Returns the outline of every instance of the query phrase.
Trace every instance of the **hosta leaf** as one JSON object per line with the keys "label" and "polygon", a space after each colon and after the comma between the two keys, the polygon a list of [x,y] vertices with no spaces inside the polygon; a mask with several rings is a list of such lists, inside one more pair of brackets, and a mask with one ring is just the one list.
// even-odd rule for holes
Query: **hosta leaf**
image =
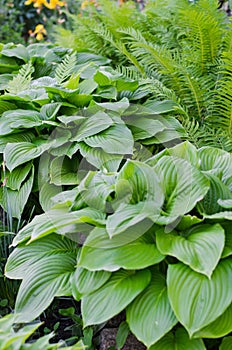
{"label": "hosta leaf", "polygon": [[131,330],[139,340],[143,342],[148,347],[149,347],[156,342],[168,332],[172,329],[174,325],[178,322],[172,310],[168,299],[166,281],[165,277],[158,272],[153,272],[151,282],[149,286],[128,306],[126,314],[127,314],[127,321]]}
{"label": "hosta leaf", "polygon": [[190,339],[187,333],[184,328],[178,328],[175,333],[171,332],[169,333],[160,340],[155,344],[150,347],[149,350],[187,350],[185,349],[192,350],[206,350],[203,340],[199,339]]}
{"label": "hosta leaf", "polygon": [[5,211],[7,212],[13,217],[20,219],[21,216],[30,194],[32,189],[34,178],[34,168],[33,166],[30,176],[26,182],[21,186],[19,190],[12,190],[8,188],[1,187],[0,190],[0,203]]}
{"label": "hosta leaf", "polygon": [[155,209],[162,206],[164,198],[164,195],[161,186],[160,181],[155,172],[150,166],[141,162],[128,160],[119,173],[116,184],[116,192],[118,199],[122,199],[123,204],[124,202],[134,204],[139,202],[148,201],[154,202]]}
{"label": "hosta leaf", "polygon": [[203,213],[212,214],[219,212],[223,210],[218,200],[227,200],[232,199],[232,193],[230,189],[216,176],[213,174],[207,174],[206,172],[205,176],[209,179],[210,182],[210,186],[209,190],[204,198],[199,202],[198,206],[199,210]]}
{"label": "hosta leaf", "polygon": [[27,163],[26,165],[18,167],[11,172],[7,172],[6,174],[7,180],[7,187],[13,190],[19,190],[23,181],[25,180],[31,169],[32,168],[32,164],[31,163]]}
{"label": "hosta leaf", "polygon": [[33,133],[29,131],[27,132],[26,132],[8,135],[6,136],[1,136],[0,139],[0,153],[3,153],[4,150],[7,144],[7,143],[26,142],[32,142],[35,137]]}
{"label": "hosta leaf", "polygon": [[29,161],[38,157],[46,150],[49,149],[50,145],[47,141],[42,141],[40,145],[36,145],[32,143],[28,142],[10,143],[6,145],[4,152],[4,157],[6,161],[6,165],[9,170],[12,171],[18,166]]}
{"label": "hosta leaf", "polygon": [[232,199],[218,199],[218,201],[217,201],[220,206],[227,209],[232,209]]}
{"label": "hosta leaf", "polygon": [[72,284],[72,290],[73,296],[77,299],[79,299],[81,295],[88,294],[89,294],[98,289],[110,278],[111,274],[110,272],[104,271],[89,271],[86,269],[79,267],[77,267],[77,268],[72,276],[71,282]]}
{"label": "hosta leaf", "polygon": [[42,123],[39,112],[32,110],[28,110],[18,109],[14,111],[8,111],[4,112],[0,120],[0,135],[6,135],[11,133],[20,131],[20,129],[25,129],[32,128],[38,126],[40,126]]}
{"label": "hosta leaf", "polygon": [[110,127],[113,123],[112,119],[105,113],[103,112],[97,112],[97,113],[90,117],[85,119],[81,125],[80,126],[76,133],[77,134],[73,136],[72,141],[85,141],[85,138],[97,134],[102,131]]}
{"label": "hosta leaf", "polygon": [[94,165],[97,169],[104,170],[106,169],[109,172],[113,172],[117,171],[120,164],[123,158],[123,155],[113,154],[111,154],[106,151],[106,152],[101,149],[97,148],[92,148],[84,143],[85,142],[80,142],[79,147],[80,145],[80,152],[84,159],[86,159],[90,164]]}
{"label": "hosta leaf", "polygon": [[80,248],[76,245],[78,244],[65,237],[61,237],[55,233],[50,235],[42,238],[38,241],[31,242],[29,245],[20,245],[13,250],[8,259],[5,269],[5,274],[8,278],[17,279],[23,279],[27,273],[27,271],[33,264],[43,260],[44,257],[49,256],[53,256],[57,255],[62,257],[62,256],[71,252],[75,255]]}
{"label": "hosta leaf", "polygon": [[152,114],[160,114],[170,112],[174,110],[178,106],[175,102],[170,100],[158,101],[149,100],[142,105],[149,109],[150,109]]}
{"label": "hosta leaf", "polygon": [[51,103],[43,105],[40,110],[40,116],[42,120],[51,120],[55,119],[56,116],[58,112],[62,105],[62,103],[58,102],[54,103]]}
{"label": "hosta leaf", "polygon": [[89,325],[103,323],[122,311],[126,306],[130,304],[133,299],[143,291],[145,287],[149,284],[151,276],[150,272],[146,270],[136,272],[132,271],[123,271],[123,270],[114,273],[110,279],[100,288],[92,293],[83,297],[81,305],[84,325],[85,327]]}
{"label": "hosta leaf", "polygon": [[162,254],[174,256],[197,272],[204,274],[209,277],[210,277],[219,262],[225,243],[225,237],[223,228],[219,224],[211,225],[206,225],[199,225],[192,228],[180,235],[175,231],[166,234],[163,228],[156,232],[157,246]]}
{"label": "hosta leaf", "polygon": [[198,168],[200,167],[200,161],[199,157],[198,152],[195,146],[193,146],[190,142],[186,141],[179,144],[174,147],[170,148],[167,150],[170,155],[175,157],[184,159],[186,160]]}
{"label": "hosta leaf", "polygon": [[2,55],[9,57],[16,57],[24,61],[25,62],[27,62],[30,58],[28,51],[26,47],[20,44],[15,45],[11,43],[4,46],[1,52]]}
{"label": "hosta leaf", "polygon": [[[0,100],[0,115],[2,115],[5,111],[17,109],[17,106],[15,104],[5,101]],[[14,76],[6,74],[8,75],[5,76],[9,76],[8,80],[6,77],[4,81],[4,75],[1,75],[0,78],[0,90],[4,90],[6,86],[10,79],[11,81],[13,77]],[[2,85],[4,86],[1,86]]]}
{"label": "hosta leaf", "polygon": [[39,201],[41,206],[44,211],[46,211],[50,209],[54,206],[54,203],[52,199],[53,197],[61,192],[61,190],[59,187],[49,183],[45,182],[40,189],[39,194]]}
{"label": "hosta leaf", "polygon": [[224,336],[232,331],[232,303],[221,316],[220,316],[213,322],[207,326],[203,328],[194,334],[195,339],[196,338],[219,338]]}
{"label": "hosta leaf", "polygon": [[[77,211],[69,212],[64,208],[60,209],[54,209],[47,212],[39,216],[35,216],[33,220],[19,231],[13,242],[14,247],[15,246],[31,237],[31,241],[32,241],[47,235],[53,232],[59,232],[59,230],[67,226],[73,225],[75,224],[79,226],[79,229],[83,228],[87,225],[96,225],[103,226],[104,222],[105,215],[103,213],[91,208],[87,208]],[[76,226],[77,233],[78,231]]]}
{"label": "hosta leaf", "polygon": [[[149,217],[149,214],[154,216],[156,211],[158,216],[159,211],[159,207],[156,207],[153,202],[145,201],[146,202],[141,202],[134,204],[121,204],[117,209],[114,214],[108,216],[106,223],[106,227],[109,237],[111,238],[116,235],[120,234],[127,230],[128,228],[133,227],[140,222]],[[141,231],[141,237],[145,233],[146,227],[144,227],[144,231]],[[152,227],[152,220],[151,225]]]}
{"label": "hosta leaf", "polygon": [[78,86],[80,94],[87,94],[87,95],[92,93],[98,86],[98,84],[91,78],[83,80],[81,83],[80,82]]}
{"label": "hosta leaf", "polygon": [[232,336],[228,336],[230,337],[226,337],[223,339],[221,344],[219,350],[227,350],[231,348],[232,346]]}
{"label": "hosta leaf", "polygon": [[79,160],[77,158],[69,159],[66,157],[60,156],[62,157],[57,157],[52,160],[50,167],[50,179],[52,184],[54,184],[58,186],[63,185],[75,185],[79,184],[80,180],[78,173]]}
{"label": "hosta leaf", "polygon": [[89,171],[86,177],[83,179],[78,187],[79,193],[76,200],[80,202],[80,200],[89,206],[103,211],[107,211],[106,205],[107,203],[107,199],[112,192],[114,191],[115,175],[111,173],[95,172]]}
{"label": "hosta leaf", "polygon": [[222,179],[223,181],[231,176],[232,164],[232,155],[229,153],[223,150],[212,147],[206,147],[203,147],[198,150],[198,154],[201,161],[200,165],[202,170],[212,173],[217,172],[220,170],[222,173]]}
{"label": "hosta leaf", "polygon": [[224,259],[218,264],[210,280],[204,275],[195,272],[185,265],[181,263],[174,265],[169,265],[167,279],[169,300],[177,318],[184,326],[188,331],[189,335],[192,336],[201,329],[214,321],[228,308],[232,301],[232,286],[230,282],[232,277],[232,261],[228,259]]}
{"label": "hosta leaf", "polygon": [[117,154],[133,154],[133,145],[134,141],[130,130],[126,126],[122,124],[117,124],[112,126],[106,130],[99,133],[93,136],[87,137],[84,139],[85,143],[91,147],[100,148],[104,151],[108,153]]}
{"label": "hosta leaf", "polygon": [[15,311],[15,318],[16,322],[27,322],[31,321],[40,315],[50,304],[55,296],[69,296],[71,292],[70,278],[75,269],[76,259],[76,254],[70,252],[65,254],[59,254],[43,257],[43,259],[33,264],[28,270],[20,286],[16,300]]}
{"label": "hosta leaf", "polygon": [[198,201],[200,201],[206,194],[209,188],[209,182],[201,173],[197,168],[193,167],[190,163],[183,159],[169,156],[163,156],[154,167],[155,172],[157,173],[162,182],[162,186],[165,193],[165,204],[163,207],[163,214],[166,215],[160,218],[160,223],[168,223],[173,217],[182,216],[192,210]]}
{"label": "hosta leaf", "polygon": [[127,118],[125,121],[128,126],[131,130],[135,140],[140,140],[144,139],[149,138],[162,131],[166,128],[164,124],[163,124],[158,120],[151,119],[140,116],[133,116],[133,118]]}
{"label": "hosta leaf", "polygon": [[102,270],[113,271],[121,269],[119,268],[130,269],[142,269],[152,265],[157,264],[165,258],[158,250],[151,236],[146,235],[132,241],[127,242],[123,241],[124,237],[121,240],[114,237],[111,240],[104,228],[95,228],[88,236],[85,242],[80,255],[79,265],[90,270]]}
{"label": "hosta leaf", "polygon": [[104,109],[114,111],[120,114],[120,115],[124,113],[129,106],[129,100],[126,98],[124,98],[119,101],[115,102],[108,102],[100,103],[94,102],[96,105]]}

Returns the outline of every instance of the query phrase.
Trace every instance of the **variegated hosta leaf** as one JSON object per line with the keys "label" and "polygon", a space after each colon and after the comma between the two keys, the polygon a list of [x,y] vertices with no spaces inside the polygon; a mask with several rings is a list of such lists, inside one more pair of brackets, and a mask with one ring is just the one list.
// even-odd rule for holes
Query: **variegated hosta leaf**
{"label": "variegated hosta leaf", "polygon": [[132,241],[128,241],[126,236],[127,232],[125,231],[122,236],[116,236],[110,239],[105,229],[101,228],[95,228],[88,236],[85,242],[80,255],[79,265],[90,270],[102,270],[113,271],[121,269],[119,268],[130,269],[142,269],[152,265],[157,264],[165,258],[158,250],[152,237],[148,234]]}
{"label": "variegated hosta leaf", "polygon": [[178,322],[173,312],[168,299],[166,281],[165,277],[159,272],[153,271],[150,285],[128,306],[126,313],[127,315],[127,321],[131,330],[139,340],[143,342],[148,347],[149,347],[156,342],[172,329],[174,325]]}
{"label": "variegated hosta leaf", "polygon": [[[54,209],[47,212],[41,215],[37,216],[27,225],[20,230],[16,236],[13,242],[13,247],[20,243],[30,238],[31,238],[31,241],[38,239],[49,234],[53,232],[57,232],[59,233],[62,228],[67,227],[71,225],[76,225],[76,232],[78,232],[85,228],[87,224],[100,226],[104,225],[105,214],[95,209],[89,208],[85,208],[81,210],[77,211],[68,212],[66,208],[61,208],[59,209]],[[61,234],[65,234],[65,232],[61,231]]]}
{"label": "variegated hosta leaf", "polygon": [[163,207],[163,216],[157,221],[161,224],[165,224],[173,221],[172,216],[175,220],[178,216],[182,216],[192,210],[196,204],[198,202],[205,196],[209,188],[209,182],[199,170],[191,165],[190,163],[183,159],[170,156],[163,156],[153,168],[162,182],[162,187],[165,194],[165,204]]}
{"label": "variegated hosta leaf", "polygon": [[205,276],[194,271],[185,265],[181,263],[174,265],[169,265],[167,279],[169,300],[177,318],[185,327],[191,337],[197,332],[214,321],[228,308],[232,301],[232,286],[231,282],[232,276],[232,261],[229,259],[222,259],[214,271],[210,280]]}
{"label": "variegated hosta leaf", "polygon": [[203,328],[194,334],[194,338],[219,338],[224,336],[232,331],[232,303],[221,316],[220,316],[213,322],[207,326]]}
{"label": "variegated hosta leaf", "polygon": [[160,340],[155,344],[150,347],[149,350],[206,350],[203,340],[199,339],[190,339],[187,332],[186,332],[184,328],[178,328],[174,334],[171,332],[166,335]]}
{"label": "variegated hosta leaf", "polygon": [[135,299],[146,287],[149,283],[151,278],[151,273],[147,270],[137,271],[139,272],[131,271],[125,271],[121,270],[114,273],[112,276],[102,287],[90,294],[83,296],[81,304],[84,326],[96,324],[100,324],[108,320],[119,313]]}
{"label": "variegated hosta leaf", "polygon": [[162,254],[174,256],[197,272],[204,274],[210,278],[220,259],[225,243],[225,237],[223,228],[219,224],[209,225],[204,224],[196,226],[180,235],[177,231],[173,231],[170,233],[165,233],[165,230],[162,228],[156,232],[157,246]]}

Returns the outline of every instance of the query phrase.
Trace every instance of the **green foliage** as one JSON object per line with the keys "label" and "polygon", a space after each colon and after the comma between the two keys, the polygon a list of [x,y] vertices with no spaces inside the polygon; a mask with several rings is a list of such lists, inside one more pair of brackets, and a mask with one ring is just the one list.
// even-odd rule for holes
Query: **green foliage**
{"label": "green foliage", "polygon": [[[186,129],[188,139],[198,146],[210,143],[212,146],[221,147],[227,150],[231,151],[231,29],[231,25],[223,11],[218,11],[218,1],[199,0],[193,3],[186,0],[156,2],[150,0],[142,13],[131,3],[124,4],[119,9],[114,2],[106,0],[100,0],[98,9],[89,8],[88,17],[72,16],[73,29],[70,33],[72,40],[71,47],[78,49],[87,48],[91,51],[103,54],[112,60],[112,65],[128,77],[137,72],[141,79],[149,78],[155,94],[154,99],[173,99],[178,105],[174,113]],[[58,43],[65,45],[62,34],[58,32],[56,39]]]}

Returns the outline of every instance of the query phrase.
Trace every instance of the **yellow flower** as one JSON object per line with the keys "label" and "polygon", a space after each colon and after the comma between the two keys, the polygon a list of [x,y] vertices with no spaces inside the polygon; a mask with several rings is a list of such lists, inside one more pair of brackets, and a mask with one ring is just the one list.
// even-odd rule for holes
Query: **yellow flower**
{"label": "yellow flower", "polygon": [[57,0],[51,0],[48,2],[45,0],[44,5],[45,6],[50,9],[55,9],[57,7],[62,7],[66,5],[67,4],[63,1]]}
{"label": "yellow flower", "polygon": [[47,35],[47,31],[46,30],[42,24],[38,24],[35,29],[33,33],[35,36],[36,34],[36,39],[39,41],[43,39],[45,34],[46,35]]}
{"label": "yellow flower", "polygon": [[35,5],[32,5],[36,8],[42,8],[43,4],[44,6],[46,2],[46,0],[27,0],[23,3],[26,5],[29,5],[33,3]]}

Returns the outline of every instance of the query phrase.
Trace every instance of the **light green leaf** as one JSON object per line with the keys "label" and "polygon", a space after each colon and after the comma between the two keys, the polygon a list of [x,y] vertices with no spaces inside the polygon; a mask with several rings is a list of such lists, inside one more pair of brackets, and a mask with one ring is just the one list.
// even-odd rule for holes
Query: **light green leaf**
{"label": "light green leaf", "polygon": [[160,114],[169,112],[174,111],[176,107],[178,107],[177,103],[173,102],[175,101],[168,100],[160,101],[153,100],[149,100],[143,104],[147,109],[151,110],[151,113],[154,114]]}
{"label": "light green leaf", "polygon": [[60,102],[54,102],[52,103],[46,104],[41,107],[40,112],[40,116],[42,120],[54,120],[58,112],[62,105],[62,103]]}
{"label": "light green leaf", "polygon": [[30,176],[26,182],[21,186],[19,190],[12,190],[6,187],[1,187],[0,190],[0,203],[5,211],[7,212],[13,217],[20,219],[21,216],[30,194],[32,189],[34,178],[34,168],[33,166]]}
{"label": "light green leaf", "polygon": [[121,115],[125,112],[128,107],[129,109],[129,100],[126,98],[124,98],[119,101],[115,102],[108,102],[100,103],[94,102],[96,105],[104,109],[114,111],[120,114]]}
{"label": "light green leaf", "polygon": [[50,167],[50,175],[51,183],[57,185],[57,186],[64,185],[75,185],[79,184],[80,180],[78,173],[78,170],[79,162],[78,158],[68,159],[70,158],[66,157],[60,156],[62,157],[57,157],[52,160]]}
{"label": "light green leaf", "polygon": [[43,259],[36,262],[28,269],[20,286],[16,300],[15,311],[15,318],[16,322],[30,322],[41,314],[50,304],[55,296],[69,296],[71,291],[70,278],[75,269],[76,259],[76,254],[70,252],[65,254],[59,254],[43,257]]}
{"label": "light green leaf", "polygon": [[46,211],[50,209],[54,206],[54,202],[53,202],[52,198],[61,192],[61,190],[58,186],[45,182],[40,189],[39,194],[39,201],[41,206],[44,211]]}
{"label": "light green leaf", "polygon": [[111,278],[99,289],[90,294],[83,297],[81,304],[84,326],[85,327],[89,325],[96,324],[100,324],[108,320],[120,312],[134,300],[136,296],[140,294],[149,283],[151,276],[150,272],[146,270],[136,272],[132,271],[125,271],[121,270],[113,274]]}
{"label": "light green leaf", "polygon": [[116,341],[117,349],[120,350],[122,349],[130,332],[129,326],[128,325],[126,321],[122,321],[124,322],[121,322],[118,328],[118,330],[116,336]]}
{"label": "light green leaf", "polygon": [[164,124],[163,124],[158,120],[151,119],[140,116],[133,116],[133,118],[127,118],[125,121],[131,130],[135,140],[140,140],[144,139],[149,138],[164,130],[166,128]]}
{"label": "light green leaf", "polygon": [[159,272],[153,271],[150,285],[128,306],[126,313],[127,317],[127,321],[131,330],[135,335],[137,339],[144,343],[148,347],[149,347],[156,342],[168,332],[172,329],[174,325],[178,322],[172,310],[168,299],[166,281],[165,277]]}
{"label": "light green leaf", "polygon": [[232,209],[232,199],[218,199],[218,201],[217,201],[220,206],[227,209]]}
{"label": "light green leaf", "polygon": [[30,58],[28,51],[26,47],[20,44],[15,45],[11,43],[10,43],[6,45],[5,45],[1,52],[2,55],[9,57],[16,57],[24,61],[25,62],[27,62]]}
{"label": "light green leaf", "polygon": [[225,243],[225,237],[223,228],[219,224],[211,225],[202,224],[194,227],[185,232],[180,235],[175,230],[170,233],[165,233],[165,230],[162,228],[156,232],[157,246],[161,253],[165,255],[170,255],[175,257],[179,260],[188,265],[195,271],[204,274],[210,278],[220,259]]}
{"label": "light green leaf", "polygon": [[206,350],[206,348],[203,342],[203,340],[199,339],[190,339],[187,333],[184,328],[178,328],[175,333],[171,332],[165,336],[155,344],[150,347],[149,350]]}
{"label": "light green leaf", "polygon": [[23,279],[32,265],[38,262],[42,262],[45,257],[53,256],[57,255],[61,257],[67,255],[72,252],[75,257],[78,252],[79,248],[76,242],[74,242],[69,239],[65,237],[61,237],[56,234],[51,234],[47,236],[42,238],[38,241],[31,242],[29,245],[20,245],[13,250],[8,259],[6,265],[5,270],[5,274],[8,278],[15,279]]}
{"label": "light green leaf", "polygon": [[163,206],[163,215],[158,221],[163,224],[170,222],[173,217],[182,216],[192,210],[196,204],[198,202],[205,196],[209,188],[209,182],[199,170],[191,165],[190,163],[183,159],[169,156],[163,156],[154,167],[154,169],[158,176],[161,180],[161,184],[165,193],[165,206]]}
{"label": "light green leaf", "polygon": [[42,125],[42,122],[40,118],[40,113],[36,111],[32,110],[17,109],[17,110],[4,112],[0,120],[0,135],[6,135],[12,133],[22,131],[19,129],[26,129],[31,128]]}
{"label": "light green leaf", "polygon": [[27,164],[18,167],[11,172],[6,171],[7,182],[6,184],[8,188],[9,188],[12,190],[19,190],[23,181],[25,180],[30,171],[32,167],[32,165],[31,163],[27,163]]}
{"label": "light green leaf", "polygon": [[125,155],[124,154],[133,154],[133,147],[134,141],[131,132],[125,125],[121,124],[117,124],[112,126],[106,130],[99,133],[95,135],[85,138],[85,143],[91,147],[99,148],[108,153]]}
{"label": "light green leaf", "polygon": [[27,132],[19,133],[15,134],[11,134],[6,136],[1,136],[0,139],[0,153],[3,153],[6,145],[8,144],[6,143],[27,142],[32,142],[35,137],[33,133],[29,131]]}
{"label": "light green leaf", "polygon": [[[150,234],[144,235],[136,240],[137,233],[136,226],[134,229],[134,237],[132,236],[131,240],[128,240],[128,231],[124,232],[123,237],[117,236],[110,239],[105,229],[101,228],[95,228],[88,236],[82,248],[79,263],[78,265],[94,271],[98,270],[115,271],[121,268],[128,269],[140,269],[157,264],[165,258],[159,251],[156,246],[153,238]],[[141,234],[140,229],[137,234]],[[143,228],[141,224],[139,228]]]}
{"label": "light green leaf", "polygon": [[100,111],[88,118],[86,118],[80,126],[76,133],[73,137],[71,141],[85,141],[85,138],[97,134],[106,129],[110,127],[113,123],[112,119],[105,113]]}
{"label": "light green leaf", "polygon": [[[38,239],[49,234],[53,232],[58,232],[59,234],[61,228],[67,227],[71,225],[76,225],[76,231],[80,230],[87,226],[92,225],[102,226],[105,222],[104,220],[105,216],[104,213],[91,208],[86,208],[78,211],[68,212],[66,208],[62,208],[58,209],[54,209],[47,212],[39,216],[35,216],[33,220],[19,231],[13,242],[13,247],[31,237],[31,241]],[[62,234],[64,234],[62,230]]]}
{"label": "light green leaf", "polygon": [[91,78],[83,80],[79,85],[78,84],[80,94],[87,94],[87,95],[92,93],[98,86],[98,84]]}
{"label": "light green leaf", "polygon": [[194,334],[194,338],[219,338],[224,336],[232,331],[232,303],[221,316],[220,316],[213,322],[207,326],[201,329],[197,332]]}
{"label": "light green leaf", "polygon": [[77,268],[72,276],[71,282],[72,284],[72,292],[75,299],[79,300],[81,295],[89,294],[100,288],[110,277],[111,273],[107,271],[89,271],[86,269],[79,267],[77,267]]}
{"label": "light green leaf", "polygon": [[123,155],[114,154],[110,154],[110,153],[106,151],[106,152],[101,149],[97,148],[92,148],[83,142],[79,143],[80,148],[80,152],[84,159],[86,159],[89,163],[93,165],[98,169],[110,172],[114,172],[117,171],[120,164],[123,158]]}
{"label": "light green leaf", "polygon": [[210,280],[204,275],[195,272],[185,265],[181,263],[174,265],[169,265],[167,278],[168,292],[169,299],[176,316],[186,329],[191,337],[201,329],[214,321],[228,308],[232,301],[232,287],[231,283],[232,273],[232,261],[228,259],[224,259],[218,264]]}
{"label": "light green leaf", "polygon": [[4,152],[4,157],[6,161],[6,165],[9,170],[12,171],[18,166],[29,161],[38,157],[46,150],[49,149],[50,145],[48,141],[42,141],[39,146],[29,142],[10,143],[6,145]]}
{"label": "light green leaf", "polygon": [[186,141],[179,144],[174,147],[170,148],[167,150],[170,155],[175,157],[184,159],[186,160],[193,165],[198,168],[200,167],[200,161],[199,157],[198,152],[195,146],[193,146],[190,142]]}

